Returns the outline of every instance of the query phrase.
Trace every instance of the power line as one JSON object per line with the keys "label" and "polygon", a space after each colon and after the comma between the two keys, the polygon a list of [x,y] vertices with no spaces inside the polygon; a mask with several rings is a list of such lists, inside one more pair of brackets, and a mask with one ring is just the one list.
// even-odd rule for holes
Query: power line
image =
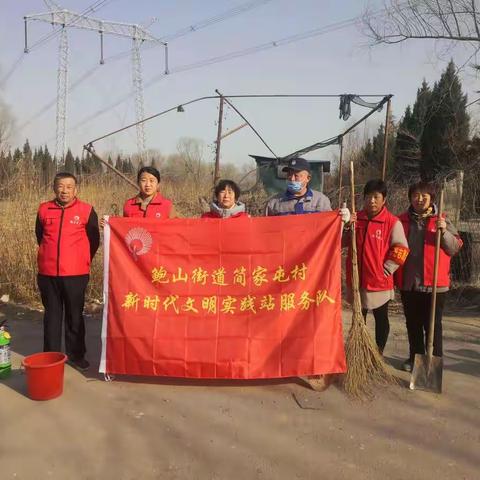
{"label": "power line", "polygon": [[467,108],[480,101],[480,97],[471,102],[466,105],[465,108]]}
{"label": "power line", "polygon": [[[358,21],[359,17],[354,18],[293,35],[245,49],[214,57],[198,62],[187,64],[171,69],[169,75],[183,72],[245,56],[251,55],[263,51],[310,38],[353,26]],[[100,109],[82,120],[68,130],[71,131],[76,129],[116,107],[130,98],[130,92],[107,106]],[[164,78],[165,74],[155,76],[145,83],[144,88],[149,88]]]}
{"label": "power line", "polygon": [[[211,58],[210,61],[213,63],[221,62],[224,57],[229,57],[225,59],[235,58],[238,56],[244,56],[264,50],[309,38],[325,33],[330,33],[327,31],[323,32],[324,29],[332,28],[332,31],[354,25],[362,17],[358,16],[350,19],[337,22],[333,24],[303,32],[287,37],[272,41],[252,47],[233,52],[220,56]],[[105,58],[107,59],[105,60],[122,58],[123,56],[128,55],[127,51]],[[194,64],[193,64],[175,69],[176,72],[181,71],[179,68],[183,68],[192,69]],[[205,61],[196,62],[203,66]],[[154,48],[154,46],[150,45],[144,49]],[[168,34],[166,37],[160,37],[164,40],[169,38]],[[174,37],[176,33],[171,36]]]}
{"label": "power line", "polygon": [[[241,57],[250,55],[303,40],[350,27],[355,25],[363,17],[361,15],[345,20],[340,21],[332,24],[302,32],[275,40],[266,43],[214,57],[201,61],[179,66],[170,70],[169,74],[179,73]],[[68,131],[73,131],[121,104],[130,98],[131,92],[119,98],[109,105],[98,110],[71,127]],[[148,88],[164,78],[166,74],[161,74],[155,76],[145,83],[144,88]],[[373,16],[379,16],[386,13],[386,9],[382,8],[370,14]],[[121,53],[112,58],[120,58],[125,53]]]}
{"label": "power line", "polygon": [[[160,37],[163,41],[168,42],[196,32],[212,25],[222,22],[240,14],[247,12],[265,4],[269,3],[273,0],[253,0],[255,1],[250,1],[228,10],[224,12],[200,21],[192,25],[180,29],[176,32]],[[114,61],[129,55],[130,51],[124,51],[105,58],[105,61]],[[144,51],[156,47],[152,45],[146,45]]]}
{"label": "power line", "polygon": [[[185,65],[172,69],[171,73],[179,73],[185,71],[194,69],[213,64],[221,63],[233,59],[250,55],[274,48],[290,44],[299,41],[339,30],[345,28],[353,26],[357,22],[358,18],[354,18],[327,26],[311,30],[258,45],[211,58],[201,61]],[[161,76],[157,76],[151,79],[150,84],[153,84]]]}
{"label": "power line", "polygon": [[271,2],[273,0],[254,0],[239,5],[217,15],[203,20],[197,23],[181,29],[171,34],[161,37],[163,41],[170,41],[174,40],[207,27],[223,21],[251,10],[263,5]]}
{"label": "power line", "polygon": [[[254,9],[260,6],[271,2],[273,0],[254,0],[239,5],[233,8],[216,15],[200,21],[190,26],[182,28],[176,32],[161,38],[164,41],[170,41],[198,31],[207,27],[229,19],[230,18]],[[45,113],[56,104],[56,98],[47,103],[18,128],[23,128]],[[100,68],[97,62],[92,68],[72,83],[68,90],[69,94]],[[105,58],[104,62],[114,62],[131,55],[131,49]],[[154,45],[144,45],[143,50],[157,47]]]}
{"label": "power line", "polygon": [[[54,106],[56,106],[57,98],[55,97],[42,107],[31,117],[26,121],[24,123],[20,124],[18,128],[22,129],[31,124],[35,120],[40,117]],[[69,94],[84,81],[97,71],[97,65],[86,72],[73,82],[69,88],[68,87],[67,93]]]}
{"label": "power line", "polygon": [[[25,57],[26,52],[22,52],[13,63],[8,72],[0,81],[0,86],[5,86],[5,85],[13,74],[23,61]],[[29,51],[42,45],[52,39],[59,34],[62,29],[61,27],[52,32],[43,36],[33,45],[29,49]],[[82,12],[81,15],[87,14],[91,12],[97,11],[101,8],[105,7],[109,3],[114,0],[96,0],[93,4]],[[75,22],[71,22],[72,25]]]}
{"label": "power line", "polygon": [[9,70],[5,75],[0,81],[0,86],[4,86],[15,71],[24,59],[24,53],[22,52],[19,56],[13,63]]}

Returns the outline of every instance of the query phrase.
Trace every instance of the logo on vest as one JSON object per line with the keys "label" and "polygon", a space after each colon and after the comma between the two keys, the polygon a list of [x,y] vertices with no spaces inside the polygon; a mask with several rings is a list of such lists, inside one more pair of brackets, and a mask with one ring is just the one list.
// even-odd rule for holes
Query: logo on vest
{"label": "logo on vest", "polygon": [[376,230],[374,235],[376,239],[381,240],[382,238],[382,231],[379,229]]}
{"label": "logo on vest", "polygon": [[159,212],[158,211],[155,215],[156,218],[160,218],[161,217],[161,213]]}
{"label": "logo on vest", "polygon": [[139,256],[146,254],[151,248],[153,241],[151,234],[143,228],[137,227],[128,231],[125,237],[125,242],[135,261],[137,260]]}
{"label": "logo on vest", "polygon": [[75,215],[70,221],[71,224],[79,225],[80,223],[80,217],[77,215]]}

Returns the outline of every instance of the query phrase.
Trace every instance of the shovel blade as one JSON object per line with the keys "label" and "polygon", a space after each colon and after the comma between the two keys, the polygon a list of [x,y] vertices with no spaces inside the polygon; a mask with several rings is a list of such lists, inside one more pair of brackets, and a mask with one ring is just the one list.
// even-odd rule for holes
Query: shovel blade
{"label": "shovel blade", "polygon": [[410,385],[411,390],[417,389],[435,392],[436,393],[442,393],[443,362],[443,358],[441,357],[433,356],[430,358],[426,355],[415,354],[414,364],[411,376]]}

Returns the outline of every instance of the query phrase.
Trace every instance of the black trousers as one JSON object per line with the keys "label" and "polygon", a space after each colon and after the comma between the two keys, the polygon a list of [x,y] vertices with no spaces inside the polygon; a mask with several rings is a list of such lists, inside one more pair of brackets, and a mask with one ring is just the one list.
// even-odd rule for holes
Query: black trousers
{"label": "black trousers", "polygon": [[[375,337],[377,346],[380,352],[383,353],[385,347],[388,339],[390,328],[388,316],[388,307],[389,301],[377,308],[372,310],[373,315],[375,320]],[[366,322],[368,310],[366,309],[362,309],[362,313]]]}
{"label": "black trousers", "polygon": [[86,353],[85,338],[85,325],[83,315],[86,288],[89,280],[89,275],[69,276],[57,277],[38,274],[37,281],[44,309],[44,351],[61,351],[63,318],[65,318],[65,352],[70,359],[77,360],[82,359]]}
{"label": "black trousers", "polygon": [[[425,354],[429,328],[432,294],[427,292],[407,291],[401,291],[401,297],[406,319],[406,324],[408,335],[410,354],[410,360],[414,360],[415,354]],[[442,330],[442,316],[447,292],[437,293],[436,300],[433,354],[441,357],[443,353]]]}

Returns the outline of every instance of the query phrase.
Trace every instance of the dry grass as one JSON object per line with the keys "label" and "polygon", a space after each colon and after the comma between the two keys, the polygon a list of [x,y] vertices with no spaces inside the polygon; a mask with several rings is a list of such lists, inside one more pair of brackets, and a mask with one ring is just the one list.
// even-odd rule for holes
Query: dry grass
{"label": "dry grass", "polygon": [[[36,257],[37,248],[35,236],[35,220],[38,207],[41,202],[51,199],[53,194],[50,188],[28,187],[37,183],[32,179],[28,181],[22,180],[13,183],[19,186],[15,194],[6,199],[0,201],[0,210],[2,218],[0,225],[0,237],[3,241],[0,250],[0,294],[7,293],[16,301],[32,305],[40,305],[40,300],[36,283],[37,268]],[[136,193],[132,187],[110,174],[102,174],[81,179],[79,198],[93,205],[99,217],[106,214],[113,215],[122,213],[122,207],[125,200]],[[198,197],[211,198],[212,187],[210,178],[206,178],[201,183],[189,180],[175,181],[166,179],[161,185],[162,194],[173,200],[178,215],[182,217],[198,217],[203,211]],[[102,300],[103,258],[103,251],[101,247],[93,261],[87,298],[88,302]],[[256,216],[262,211],[266,196],[264,191],[247,193],[242,199],[251,213]]]}
{"label": "dry grass", "polygon": [[2,245],[0,249],[0,262],[1,266],[0,277],[0,293],[8,293],[15,299],[29,303],[38,302],[36,291],[36,248],[34,228],[36,211],[38,207],[39,197],[33,193],[26,192],[15,201],[1,201],[1,209],[0,238],[2,238]]}

